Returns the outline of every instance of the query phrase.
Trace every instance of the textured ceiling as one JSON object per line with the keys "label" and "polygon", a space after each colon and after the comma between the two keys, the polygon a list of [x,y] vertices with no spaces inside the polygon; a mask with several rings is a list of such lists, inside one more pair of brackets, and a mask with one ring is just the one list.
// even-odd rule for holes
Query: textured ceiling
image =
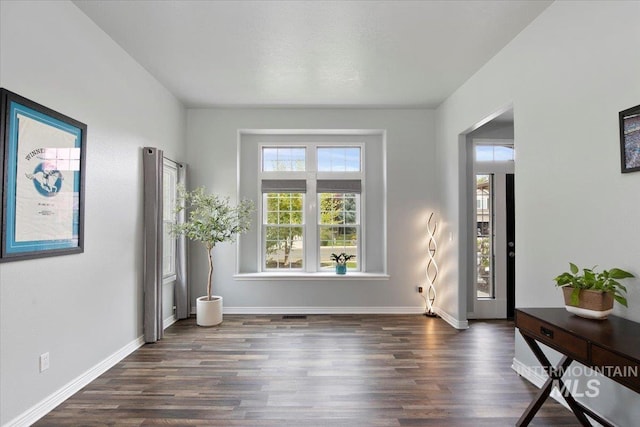
{"label": "textured ceiling", "polygon": [[117,1],[75,0],[76,5],[188,107],[223,106],[344,106],[376,107],[383,106],[435,107],[461,85],[543,11],[551,1],[259,1]]}

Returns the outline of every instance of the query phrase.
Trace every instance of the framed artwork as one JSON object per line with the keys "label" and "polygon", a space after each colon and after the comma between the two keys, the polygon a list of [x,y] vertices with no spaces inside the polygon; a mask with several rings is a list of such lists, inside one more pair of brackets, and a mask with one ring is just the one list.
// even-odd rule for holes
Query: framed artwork
{"label": "framed artwork", "polygon": [[621,155],[621,165],[622,173],[640,171],[640,105],[619,112],[620,141]]}
{"label": "framed artwork", "polygon": [[2,201],[0,262],[78,253],[83,252],[84,193],[86,137],[87,125],[7,90],[0,88],[0,164],[2,178],[1,197]]}

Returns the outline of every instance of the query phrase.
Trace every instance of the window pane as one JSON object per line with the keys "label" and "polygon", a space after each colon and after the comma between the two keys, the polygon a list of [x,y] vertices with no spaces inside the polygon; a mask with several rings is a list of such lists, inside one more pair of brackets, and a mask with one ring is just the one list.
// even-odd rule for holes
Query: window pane
{"label": "window pane", "polygon": [[318,162],[318,171],[331,171],[331,151],[328,149],[323,149],[321,148],[317,150]]}
{"label": "window pane", "polygon": [[277,212],[269,212],[267,213],[266,222],[264,223],[271,224],[277,224],[278,222],[278,216]]}
{"label": "window pane", "polygon": [[303,195],[299,193],[265,193],[263,197],[264,208],[265,214],[263,219],[265,224],[303,224]]}
{"label": "window pane", "polygon": [[299,193],[267,193],[262,196],[266,214],[264,220],[265,226],[264,230],[265,236],[265,269],[303,269],[304,243],[303,212],[303,195]]}
{"label": "window pane", "polygon": [[492,188],[492,175],[476,175],[476,195],[477,201],[476,222],[477,226],[476,247],[477,271],[477,298],[494,298],[494,280],[492,260],[493,258],[493,235]]}
{"label": "window pane", "polygon": [[277,149],[273,148],[263,148],[263,171],[277,171]]}
{"label": "window pane", "polygon": [[345,159],[346,171],[361,171],[360,164],[360,148],[355,148],[345,148]]}
{"label": "window pane", "polygon": [[318,163],[318,171],[323,172],[356,172],[361,170],[361,151],[359,147],[322,147],[317,149]]}
{"label": "window pane", "polygon": [[[320,268],[329,270],[335,268],[335,263],[331,258],[332,253],[339,254],[343,252],[349,255],[358,255],[360,213],[359,202],[359,194],[349,193],[319,193],[319,222]],[[356,271],[360,268],[357,258],[351,258],[347,264],[348,268]]]}
{"label": "window pane", "polygon": [[319,193],[319,214],[319,224],[360,224],[359,194],[350,193],[346,194],[342,193]]}
{"label": "window pane", "polygon": [[169,229],[170,231],[171,222],[165,221],[163,229],[164,238],[163,251],[163,277],[171,276],[171,275],[175,274],[175,253],[176,239],[170,234]]}
{"label": "window pane", "polygon": [[[330,257],[334,253],[336,254],[345,253],[349,255],[356,255],[358,252],[358,243],[359,227],[325,226],[320,226],[319,232],[320,236],[320,268],[328,270],[335,268],[335,262]],[[359,263],[356,256],[347,262],[347,267],[351,270],[359,270]]]}
{"label": "window pane", "polygon": [[176,195],[177,191],[176,187],[177,171],[167,168],[163,172],[163,219],[170,222],[175,221],[175,217],[174,210],[175,212]]}
{"label": "window pane", "polygon": [[476,157],[476,161],[481,162],[504,161],[513,161],[515,157],[514,155],[515,153],[513,146],[509,145],[477,145],[475,148]]}
{"label": "window pane", "polygon": [[514,148],[506,146],[494,146],[494,160],[499,161],[514,161]]}
{"label": "window pane", "polygon": [[478,145],[475,150],[476,152],[476,161],[482,162],[485,161],[493,161],[493,148],[494,147],[485,145],[486,146]]}
{"label": "window pane", "polygon": [[305,148],[301,147],[271,147],[262,149],[262,171],[279,171],[283,172],[292,171],[304,171],[306,154]]}
{"label": "window pane", "polygon": [[303,240],[303,227],[275,226],[268,226],[265,231],[266,233],[266,250],[265,269],[299,269],[303,268],[303,255],[304,251]]}
{"label": "window pane", "polygon": [[172,225],[176,223],[175,207],[177,195],[177,178],[178,180],[177,170],[174,164],[165,161],[163,171],[163,239],[164,237],[162,270],[163,278],[167,278],[176,274],[176,238],[170,232]]}
{"label": "window pane", "polygon": [[359,198],[354,194],[344,194],[344,224],[359,224]]}

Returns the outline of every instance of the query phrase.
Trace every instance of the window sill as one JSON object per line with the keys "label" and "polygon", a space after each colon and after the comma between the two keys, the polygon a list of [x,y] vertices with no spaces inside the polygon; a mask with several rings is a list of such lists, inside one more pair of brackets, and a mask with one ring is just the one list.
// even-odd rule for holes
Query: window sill
{"label": "window sill", "polygon": [[318,272],[314,273],[294,272],[290,273],[274,272],[263,272],[259,273],[250,273],[236,274],[233,276],[234,280],[242,281],[271,280],[387,280],[391,277],[387,274],[379,273],[348,272],[346,275],[338,275],[333,272]]}

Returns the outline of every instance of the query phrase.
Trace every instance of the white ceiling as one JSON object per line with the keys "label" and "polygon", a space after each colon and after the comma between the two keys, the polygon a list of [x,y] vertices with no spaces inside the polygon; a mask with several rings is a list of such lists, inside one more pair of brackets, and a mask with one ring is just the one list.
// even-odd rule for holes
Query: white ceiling
{"label": "white ceiling", "polygon": [[552,2],[547,0],[519,1],[498,0],[438,1],[180,1],[173,0],[119,1],[74,0],[76,5],[188,107],[227,106],[385,106],[435,107],[461,85],[543,11]]}

